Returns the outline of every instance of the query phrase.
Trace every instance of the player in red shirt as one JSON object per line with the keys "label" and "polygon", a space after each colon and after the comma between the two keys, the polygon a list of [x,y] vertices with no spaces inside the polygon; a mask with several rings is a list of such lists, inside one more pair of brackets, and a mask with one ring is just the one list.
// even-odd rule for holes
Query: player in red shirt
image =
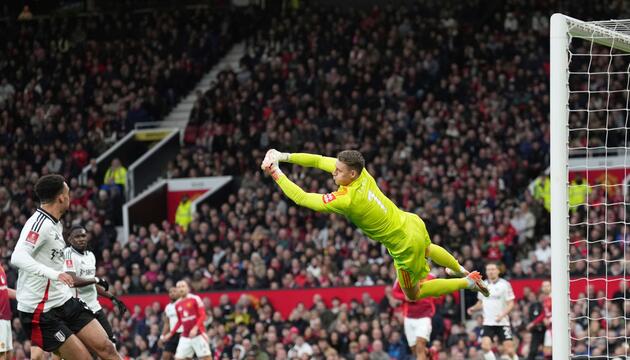
{"label": "player in red shirt", "polygon": [[15,290],[8,288],[6,273],[0,264],[0,360],[11,359],[12,341],[11,323],[12,315],[9,300],[11,299],[15,299],[16,295]]}
{"label": "player in red shirt", "polygon": [[[404,319],[404,330],[410,347],[415,350],[417,360],[427,360],[427,345],[430,340],[432,328],[432,318],[435,313],[434,297],[429,297],[413,302],[407,300],[397,279],[394,284],[392,296],[397,299],[403,302],[402,306]],[[426,279],[429,280],[435,277],[430,273]]]}
{"label": "player in red shirt", "polygon": [[[527,326],[527,330],[530,331],[538,324],[543,323],[546,328],[543,347],[543,353],[546,358],[551,358],[552,350],[552,309],[551,286],[550,281],[544,281],[541,286],[541,294],[543,307],[543,311]],[[537,349],[531,349],[529,350],[537,352]]]}
{"label": "player in red shirt", "polygon": [[211,360],[212,356],[204,323],[206,319],[206,314],[204,305],[200,297],[196,295],[190,294],[190,288],[186,281],[183,280],[176,283],[177,288],[180,293],[180,298],[175,304],[175,308],[177,315],[177,322],[168,335],[163,337],[163,341],[167,341],[176,333],[180,326],[183,328],[174,359],[191,359],[196,355],[199,360]]}

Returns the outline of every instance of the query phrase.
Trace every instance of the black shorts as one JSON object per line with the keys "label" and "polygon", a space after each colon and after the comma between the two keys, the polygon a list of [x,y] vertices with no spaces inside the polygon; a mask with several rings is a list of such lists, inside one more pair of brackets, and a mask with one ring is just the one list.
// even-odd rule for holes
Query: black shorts
{"label": "black shorts", "polygon": [[116,339],[113,333],[110,323],[109,323],[103,310],[101,309],[94,314],[95,317],[101,325],[107,334],[109,339],[113,342],[112,343],[116,344]]}
{"label": "black shorts", "polygon": [[165,352],[169,352],[175,354],[179,341],[180,337],[180,333],[175,333],[166,343],[164,346],[164,350]]}
{"label": "black shorts", "polygon": [[33,345],[37,346],[48,352],[56,351],[71,335],[75,334],[95,318],[93,314],[84,302],[76,298],[71,298],[61,306],[51,309],[46,312],[42,313],[37,312],[33,313],[19,312],[19,317],[25,332]]}
{"label": "black shorts", "polygon": [[494,340],[494,338],[496,335],[501,343],[507,340],[513,340],[512,330],[510,326],[483,326],[480,334],[482,338],[483,337],[487,336]]}

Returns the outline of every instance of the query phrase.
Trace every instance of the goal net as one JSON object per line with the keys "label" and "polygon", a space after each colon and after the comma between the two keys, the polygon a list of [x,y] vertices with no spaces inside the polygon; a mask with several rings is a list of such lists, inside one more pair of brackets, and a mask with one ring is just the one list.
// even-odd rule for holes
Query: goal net
{"label": "goal net", "polygon": [[584,358],[607,359],[630,359],[629,335],[630,331],[630,286],[626,287],[626,278],[630,273],[630,242],[628,189],[629,161],[630,51],[630,20],[584,22],[555,13],[551,22],[550,57],[551,179],[552,291],[553,359],[579,359]]}

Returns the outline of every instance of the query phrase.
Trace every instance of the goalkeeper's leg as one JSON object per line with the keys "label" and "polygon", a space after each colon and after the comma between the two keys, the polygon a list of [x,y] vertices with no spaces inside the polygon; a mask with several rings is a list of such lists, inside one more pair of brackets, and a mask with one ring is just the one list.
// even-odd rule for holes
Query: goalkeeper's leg
{"label": "goalkeeper's leg", "polygon": [[471,273],[464,278],[450,279],[433,279],[429,280],[423,279],[414,282],[410,273],[402,269],[398,269],[398,279],[402,289],[406,297],[409,301],[414,301],[428,297],[437,297],[454,292],[461,289],[468,289],[481,292],[486,296],[487,289],[481,279],[481,275],[476,271]]}
{"label": "goalkeeper's leg", "polygon": [[459,277],[463,277],[468,275],[468,271],[466,271],[450,253],[445,249],[438,245],[431,243],[425,250],[424,256],[433,260],[433,262],[450,270],[449,274],[454,275]]}

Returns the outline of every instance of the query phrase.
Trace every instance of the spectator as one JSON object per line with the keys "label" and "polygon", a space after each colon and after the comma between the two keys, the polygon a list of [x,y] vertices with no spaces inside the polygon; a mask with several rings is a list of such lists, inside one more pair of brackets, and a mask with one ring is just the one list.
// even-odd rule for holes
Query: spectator
{"label": "spectator", "polygon": [[535,254],[537,260],[544,263],[548,263],[550,261],[551,255],[550,239],[546,236],[536,245]]}
{"label": "spectator", "polygon": [[526,240],[533,239],[534,235],[534,231],[536,224],[536,219],[529,209],[527,202],[523,202],[518,209],[515,210],[515,214],[511,221],[511,225],[515,230],[518,236],[520,245],[526,242]]}
{"label": "spectator", "polygon": [[390,359],[388,354],[387,353],[383,351],[383,343],[379,340],[375,340],[372,344],[372,351],[369,356],[369,360],[388,360]]}
{"label": "spectator", "polygon": [[110,166],[107,170],[105,174],[103,182],[104,186],[109,187],[113,186],[117,186],[122,190],[123,194],[127,184],[127,169],[123,166],[118,158],[114,158],[111,162]]}
{"label": "spectator", "polygon": [[188,195],[189,194],[184,194],[182,197],[180,202],[177,207],[175,215],[175,221],[185,232],[188,228],[188,226],[193,219],[191,206],[192,204]]}
{"label": "spectator", "polygon": [[533,193],[534,199],[542,203],[547,212],[551,211],[550,210],[551,204],[551,199],[550,180],[549,176],[541,175],[536,180],[534,183],[534,188]]}
{"label": "spectator", "polygon": [[295,344],[293,348],[287,353],[290,358],[295,357],[302,358],[305,354],[306,356],[310,356],[313,354],[313,350],[311,346],[306,342],[305,342],[303,337],[301,336],[297,336],[295,340]]}
{"label": "spectator", "polygon": [[587,197],[591,191],[588,185],[583,179],[581,174],[577,174],[575,178],[571,182],[569,186],[568,194],[570,211],[572,212],[581,211],[584,216],[586,212],[585,207],[587,204]]}
{"label": "spectator", "polygon": [[32,20],[33,16],[28,5],[24,5],[23,9],[19,15],[18,16],[18,20],[21,21],[28,21]]}

